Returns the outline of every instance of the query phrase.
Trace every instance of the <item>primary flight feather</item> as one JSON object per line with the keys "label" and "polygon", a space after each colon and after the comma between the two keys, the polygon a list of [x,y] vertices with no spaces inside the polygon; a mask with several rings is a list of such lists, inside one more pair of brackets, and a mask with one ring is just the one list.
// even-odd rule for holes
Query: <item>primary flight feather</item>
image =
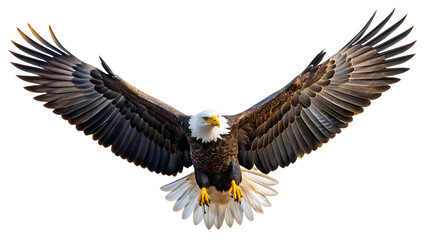
{"label": "primary flight feather", "polygon": [[[393,12],[370,31],[366,32],[373,20],[374,14],[362,30],[337,53],[321,63],[326,52],[320,52],[303,71],[285,86],[246,111],[232,116],[223,116],[215,110],[205,110],[193,116],[189,116],[135,88],[116,75],[101,58],[103,70],[94,67],[80,60],[63,47],[49,27],[55,46],[46,41],[29,25],[30,30],[38,41],[34,41],[18,29],[19,33],[32,48],[13,42],[16,47],[25,54],[10,51],[15,56],[27,64],[11,63],[16,67],[33,75],[18,75],[22,80],[35,84],[24,88],[40,94],[34,99],[45,102],[44,106],[51,109],[77,128],[105,147],[111,146],[112,153],[148,170],[168,175],[175,175],[187,167],[193,166],[194,172],[161,188],[170,192],[165,198],[175,201],[174,210],[183,210],[183,219],[192,215],[195,225],[203,221],[209,229],[214,225],[219,229],[224,222],[232,227],[234,220],[241,225],[244,216],[253,221],[253,210],[262,214],[262,206],[271,206],[267,197],[278,193],[271,187],[278,182],[266,174],[280,167],[285,167],[319,147],[337,134],[352,121],[352,116],[359,113],[398,80],[395,75],[405,72],[408,68],[394,67],[409,60],[415,54],[401,55],[413,46],[415,42],[396,47],[392,47],[409,34],[413,27],[390,38],[391,34],[401,25],[405,17],[382,31],[393,14]],[[263,173],[255,171],[254,166]]]}

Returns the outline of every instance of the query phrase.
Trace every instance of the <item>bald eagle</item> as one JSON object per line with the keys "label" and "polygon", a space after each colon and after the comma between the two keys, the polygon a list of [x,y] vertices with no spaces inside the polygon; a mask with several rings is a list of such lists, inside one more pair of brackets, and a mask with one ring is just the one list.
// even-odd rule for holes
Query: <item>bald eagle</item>
{"label": "bald eagle", "polygon": [[253,210],[262,214],[262,206],[271,206],[268,197],[278,193],[271,187],[279,182],[266,175],[280,167],[285,167],[329,141],[352,121],[352,116],[360,113],[393,84],[400,80],[393,76],[405,72],[408,68],[393,67],[411,59],[415,54],[399,56],[413,46],[415,42],[391,48],[410,33],[412,27],[393,37],[389,37],[404,21],[404,17],[385,30],[381,31],[393,14],[393,11],[371,31],[367,32],[375,13],[359,33],[338,52],[321,63],[326,52],[320,52],[305,69],[285,86],[247,110],[235,115],[224,116],[215,110],[205,110],[193,116],[187,115],[135,88],[115,74],[107,64],[101,59],[104,70],[99,69],[80,60],[63,47],[49,26],[54,45],[45,40],[29,25],[30,30],[38,41],[34,41],[18,29],[19,33],[32,48],[11,41],[24,54],[10,51],[15,57],[28,64],[12,63],[15,67],[33,75],[17,75],[20,79],[32,83],[26,90],[42,94],[34,97],[64,119],[105,147],[109,147],[118,156],[153,172],[175,176],[187,167],[193,166],[194,172],[161,188],[168,192],[166,199],[175,201],[174,210],[183,210],[183,219],[192,215],[195,225],[203,221],[209,229],[214,225],[219,229],[225,221],[230,228],[235,221],[241,225],[244,216],[253,221]]}

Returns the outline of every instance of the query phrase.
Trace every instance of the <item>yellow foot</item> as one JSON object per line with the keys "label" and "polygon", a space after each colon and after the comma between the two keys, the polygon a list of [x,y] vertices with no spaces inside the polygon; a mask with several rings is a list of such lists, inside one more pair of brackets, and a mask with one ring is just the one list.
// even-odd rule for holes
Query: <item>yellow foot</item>
{"label": "yellow foot", "polygon": [[242,197],[243,197],[241,188],[236,184],[234,180],[232,180],[231,185],[231,187],[229,191],[228,192],[231,197],[237,202],[241,203],[241,201]]}
{"label": "yellow foot", "polygon": [[204,187],[203,187],[200,192],[199,198],[198,201],[200,206],[202,205],[206,205],[209,206],[210,202],[210,197],[207,192],[207,189]]}

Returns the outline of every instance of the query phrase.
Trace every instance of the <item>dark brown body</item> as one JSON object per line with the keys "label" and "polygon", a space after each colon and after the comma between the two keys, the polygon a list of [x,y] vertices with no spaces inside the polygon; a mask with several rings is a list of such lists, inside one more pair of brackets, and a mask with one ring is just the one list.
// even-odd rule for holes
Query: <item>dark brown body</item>
{"label": "dark brown body", "polygon": [[238,137],[235,131],[231,130],[230,134],[222,135],[222,138],[208,143],[202,143],[201,140],[197,140],[189,136],[188,140],[190,147],[190,153],[194,166],[197,183],[201,188],[204,187],[215,186],[217,190],[221,191],[228,190],[231,186],[231,181],[234,180],[238,185],[241,181],[241,170],[237,160],[238,150]]}

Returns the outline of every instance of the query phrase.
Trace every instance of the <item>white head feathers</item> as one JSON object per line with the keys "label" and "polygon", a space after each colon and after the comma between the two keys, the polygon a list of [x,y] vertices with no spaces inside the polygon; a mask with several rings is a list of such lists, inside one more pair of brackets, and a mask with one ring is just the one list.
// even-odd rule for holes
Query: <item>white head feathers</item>
{"label": "white head feathers", "polygon": [[[191,131],[191,136],[197,139],[201,139],[202,143],[207,143],[213,141],[217,141],[217,139],[221,139],[221,135],[230,133],[229,125],[227,123],[227,119],[219,115],[219,113],[215,110],[207,110],[191,117],[189,121],[189,128]],[[214,124],[208,123],[211,118],[217,119],[218,123]]]}

